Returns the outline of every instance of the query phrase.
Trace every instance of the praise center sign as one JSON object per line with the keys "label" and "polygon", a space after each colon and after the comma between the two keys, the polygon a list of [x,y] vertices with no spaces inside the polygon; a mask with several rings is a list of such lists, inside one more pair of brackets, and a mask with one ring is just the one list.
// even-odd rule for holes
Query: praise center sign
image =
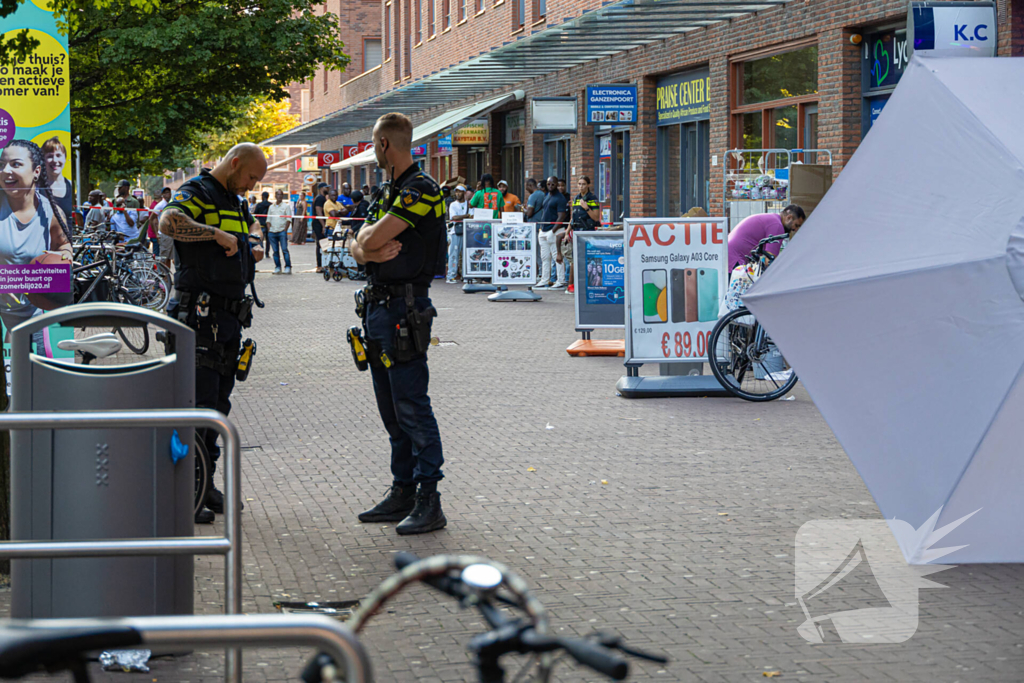
{"label": "praise center sign", "polygon": [[656,363],[699,360],[707,357],[707,340],[717,321],[720,307],[727,285],[727,226],[724,218],[706,218],[695,221],[660,218],[625,219],[626,301],[626,362]]}

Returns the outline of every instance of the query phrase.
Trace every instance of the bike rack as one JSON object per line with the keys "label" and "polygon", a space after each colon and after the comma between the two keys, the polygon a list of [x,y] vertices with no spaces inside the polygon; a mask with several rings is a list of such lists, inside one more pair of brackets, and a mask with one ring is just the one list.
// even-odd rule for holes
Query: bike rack
{"label": "bike rack", "polygon": [[[224,536],[208,537],[166,537],[146,539],[111,539],[68,541],[0,541],[0,558],[27,559],[82,557],[179,555],[225,555],[225,615],[240,615],[242,606],[241,594],[242,576],[240,499],[240,438],[236,427],[220,412],[204,409],[167,409],[163,410],[139,410],[0,413],[0,431],[15,430],[45,430],[82,428],[179,427],[189,426],[213,429],[223,438],[225,493]],[[241,683],[241,651],[230,645],[226,650],[225,679],[226,683]],[[63,623],[70,620],[34,620],[32,624]]]}
{"label": "bike rack", "polygon": [[347,627],[330,617],[318,615],[207,615],[194,616],[133,617],[120,619],[71,619],[11,620],[0,624],[37,630],[46,629],[61,630],[70,629],[99,630],[118,627],[134,628],[141,636],[141,645],[152,647],[195,647],[224,646],[230,650],[244,647],[261,646],[268,647],[305,646],[314,647],[331,655],[338,667],[345,671],[346,683],[372,683],[373,678],[370,660],[357,636]]}

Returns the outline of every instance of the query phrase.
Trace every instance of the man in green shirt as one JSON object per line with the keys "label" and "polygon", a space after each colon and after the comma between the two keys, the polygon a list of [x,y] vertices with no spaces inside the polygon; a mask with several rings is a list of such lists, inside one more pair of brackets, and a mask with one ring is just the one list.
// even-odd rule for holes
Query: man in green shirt
{"label": "man in green shirt", "polygon": [[493,218],[500,218],[501,208],[504,202],[501,192],[494,187],[494,182],[492,174],[484,174],[481,178],[483,188],[475,193],[469,203],[470,208],[481,208],[493,210]]}

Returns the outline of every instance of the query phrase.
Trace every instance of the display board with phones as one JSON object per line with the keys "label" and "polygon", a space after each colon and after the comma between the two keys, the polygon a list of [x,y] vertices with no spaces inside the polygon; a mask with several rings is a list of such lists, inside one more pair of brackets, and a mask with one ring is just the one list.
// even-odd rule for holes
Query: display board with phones
{"label": "display board with phones", "polygon": [[463,277],[467,279],[491,279],[493,275],[493,251],[492,236],[496,225],[500,227],[500,221],[490,220],[467,220],[463,223],[464,231]]}
{"label": "display board with phones", "polygon": [[620,329],[624,328],[625,312],[625,262],[622,231],[574,231],[574,256],[575,321],[577,331],[605,328]]}
{"label": "display board with phones", "polygon": [[721,303],[726,291],[728,254],[726,218],[681,219],[657,218],[625,219],[624,253],[626,266],[626,363],[658,363],[678,361],[698,361],[708,357],[707,340],[717,321]]}

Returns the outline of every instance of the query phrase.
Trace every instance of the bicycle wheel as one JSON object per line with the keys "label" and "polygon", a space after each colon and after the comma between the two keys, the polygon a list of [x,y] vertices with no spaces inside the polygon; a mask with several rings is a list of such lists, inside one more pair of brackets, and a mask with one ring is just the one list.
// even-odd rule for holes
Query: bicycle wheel
{"label": "bicycle wheel", "polygon": [[164,278],[155,262],[147,263],[136,263],[131,270],[122,271],[120,278],[122,287],[127,291],[130,303],[152,310],[164,310],[170,298],[170,288],[169,279]]}
{"label": "bicycle wheel", "polygon": [[210,458],[204,442],[196,434],[194,460],[195,458],[195,485],[194,514],[198,514],[203,507],[209,487],[210,477]]}
{"label": "bicycle wheel", "polygon": [[[148,326],[144,324],[139,326],[114,326],[111,331],[117,334],[131,351],[140,355],[144,354],[148,351],[150,343],[150,338]],[[122,288],[118,288],[118,301],[122,303],[133,303],[129,298],[127,291]]]}
{"label": "bicycle wheel", "polygon": [[766,334],[749,310],[741,308],[726,315],[717,323],[708,341],[708,349],[713,354],[710,365],[713,373],[725,389],[737,397],[754,402],[764,402],[778,399],[790,391],[798,380],[794,371],[786,364],[777,347]]}

